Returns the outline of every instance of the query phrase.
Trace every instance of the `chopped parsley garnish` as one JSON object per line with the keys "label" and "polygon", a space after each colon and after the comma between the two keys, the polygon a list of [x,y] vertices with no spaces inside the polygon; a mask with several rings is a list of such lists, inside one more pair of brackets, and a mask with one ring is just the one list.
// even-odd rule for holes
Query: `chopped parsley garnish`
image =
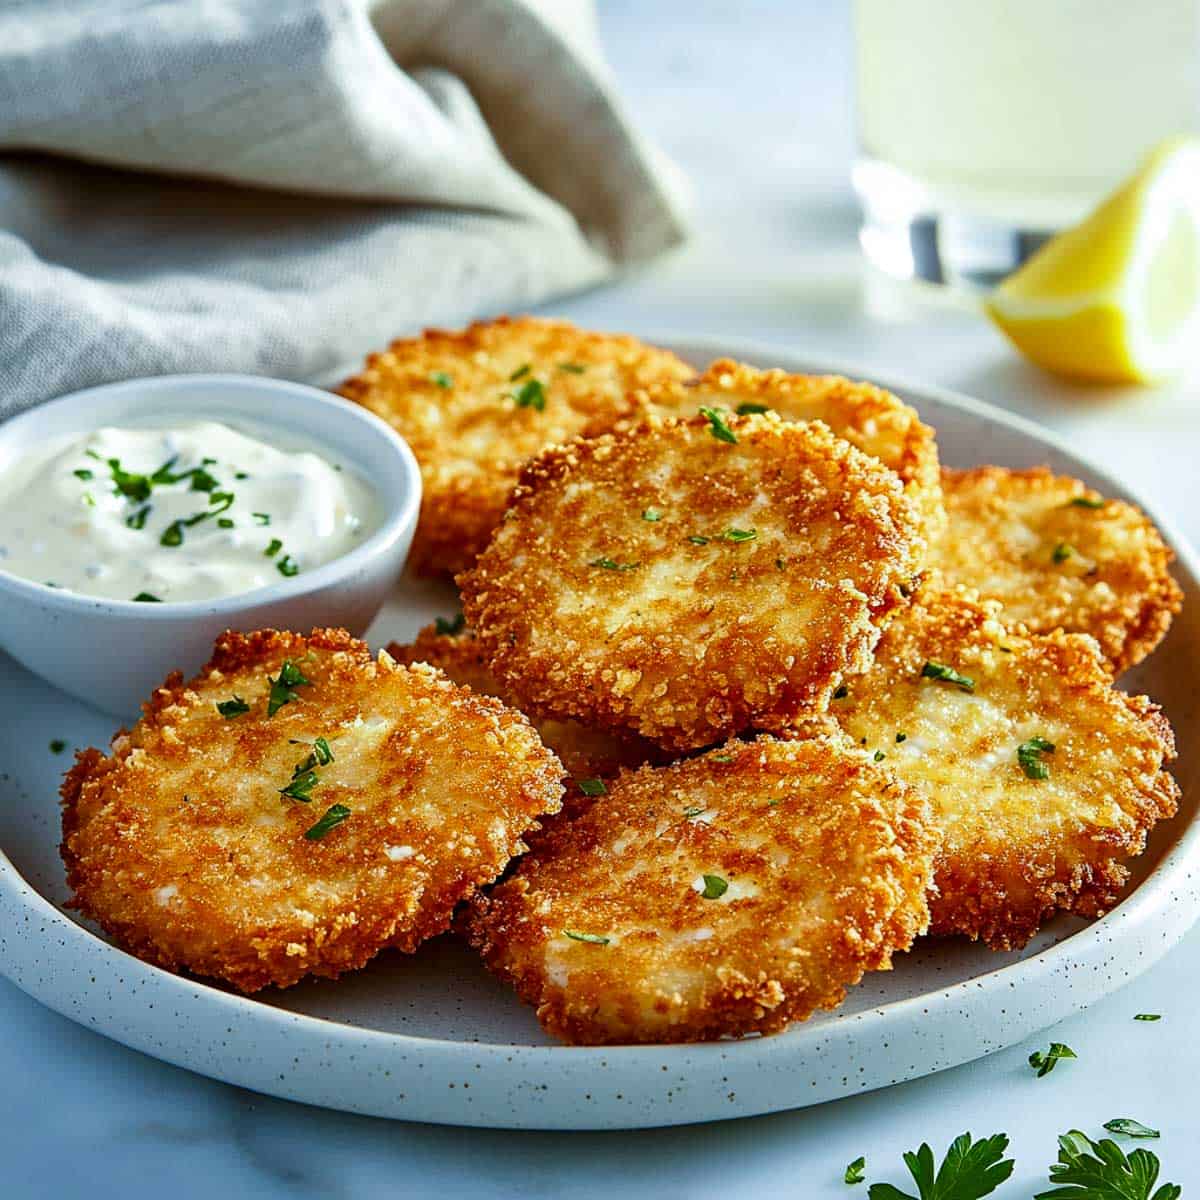
{"label": "chopped parsley garnish", "polygon": [[326,738],[322,736],[315,738],[314,745],[314,753],[316,757],[318,765],[326,765],[335,760],[332,751]]}
{"label": "chopped parsley garnish", "polygon": [[839,685],[834,691],[832,695],[832,699],[845,699],[848,695],[848,687],[845,685]]}
{"label": "chopped parsley garnish", "polygon": [[843,1177],[844,1182],[849,1185],[860,1183],[864,1181],[866,1160],[864,1156],[860,1156],[846,1166]]}
{"label": "chopped parsley garnish", "polygon": [[1050,766],[1040,758],[1043,753],[1053,754],[1056,748],[1054,744],[1041,737],[1033,737],[1020,745],[1016,752],[1019,765],[1028,778],[1034,780],[1044,780],[1050,777]]}
{"label": "chopped parsley garnish", "polygon": [[607,794],[607,787],[601,779],[597,778],[589,778],[577,781],[579,789],[584,795],[591,797],[597,797]]}
{"label": "chopped parsley garnish", "polygon": [[170,524],[164,531],[160,537],[160,544],[166,547],[177,547],[181,545],[184,539],[183,530],[183,522],[177,519]]}
{"label": "chopped parsley garnish", "polygon": [[607,557],[601,556],[588,562],[589,566],[612,571],[631,571],[637,569],[640,563],[619,563]]}
{"label": "chopped parsley garnish", "polygon": [[1037,1194],[1036,1200],[1179,1200],[1183,1190],[1178,1184],[1166,1183],[1154,1190],[1160,1170],[1160,1162],[1156,1155],[1140,1147],[1127,1156],[1111,1138],[1094,1142],[1079,1130],[1072,1130],[1059,1137],[1059,1159],[1049,1167],[1049,1180],[1058,1187]]}
{"label": "chopped parsley garnish", "polygon": [[126,526],[135,530],[140,530],[144,528],[148,516],[152,509],[151,505],[147,504],[128,515],[125,519]]}
{"label": "chopped parsley garnish", "polygon": [[883,761],[886,757],[886,753],[881,750],[874,751],[873,760],[875,762]]}
{"label": "chopped parsley garnish", "polygon": [[907,734],[903,732],[898,732],[895,736],[895,742],[898,744],[905,742],[907,739]]}
{"label": "chopped parsley garnish", "polygon": [[277,538],[272,538],[263,552],[264,557],[274,557],[282,548],[283,544],[281,540]]}
{"label": "chopped parsley garnish", "polygon": [[286,577],[292,577],[298,574],[300,569],[299,565],[292,559],[290,555],[285,555],[276,562],[276,567],[281,574]]}
{"label": "chopped parsley garnish", "polygon": [[690,820],[698,816],[706,810],[701,806],[689,806],[684,808],[683,813],[684,818]]}
{"label": "chopped parsley garnish", "polygon": [[528,362],[520,366],[510,374],[509,381],[514,382],[519,380],[530,373],[532,367]]}
{"label": "chopped parsley garnish", "polygon": [[191,474],[190,490],[194,491],[211,492],[220,486],[219,481],[202,467],[197,467]]}
{"label": "chopped parsley garnish", "polygon": [[661,520],[663,514],[657,509],[653,507],[648,507],[642,511],[641,518],[645,521],[653,523]]}
{"label": "chopped parsley garnish", "polygon": [[268,717],[272,717],[282,707],[301,698],[292,689],[298,686],[312,686],[312,681],[304,676],[300,668],[289,658],[282,663],[279,675],[276,679],[270,680],[270,690],[268,702]]}
{"label": "chopped parsley garnish", "polygon": [[729,528],[719,535],[714,539],[732,543],[741,543],[751,541],[757,539],[757,530],[745,530],[734,528]]}
{"label": "chopped parsley garnish", "polygon": [[735,761],[735,756],[731,754],[712,755],[710,761],[718,763],[731,763]]}
{"label": "chopped parsley garnish", "polygon": [[244,480],[250,477],[248,473],[244,471],[235,471],[234,478],[237,480]]}
{"label": "chopped parsley garnish", "polygon": [[531,378],[525,381],[512,397],[519,408],[524,408],[528,407],[540,412],[545,410],[546,400],[544,386],[539,380]]}
{"label": "chopped parsley garnish", "polygon": [[611,939],[607,936],[578,930],[564,928],[561,933],[572,940],[599,945],[605,945],[609,944]]}
{"label": "chopped parsley garnish", "polygon": [[923,1143],[916,1152],[904,1152],[903,1159],[917,1186],[918,1198],[887,1183],[875,1183],[870,1186],[867,1200],[978,1200],[990,1194],[1012,1174],[1014,1159],[1003,1157],[1008,1145],[1008,1136],[1002,1132],[973,1142],[970,1133],[963,1133],[952,1142],[940,1167],[936,1169],[933,1152],[927,1143]]}
{"label": "chopped parsley garnish", "polygon": [[92,470],[85,468],[81,468],[73,471],[74,476],[83,481],[91,481],[94,477],[94,473]]}
{"label": "chopped parsley garnish", "polygon": [[84,504],[90,507],[96,507],[96,501],[94,495],[90,492],[85,492],[82,497]]}
{"label": "chopped parsley garnish", "polygon": [[1151,1013],[1140,1013],[1135,1015],[1133,1019],[1139,1021],[1157,1021],[1162,1019],[1161,1014]]}
{"label": "chopped parsley garnish", "polygon": [[280,794],[305,803],[310,802],[312,798],[310,794],[313,787],[317,785],[319,778],[315,770],[310,769],[294,775],[292,780],[286,787],[279,789]]}
{"label": "chopped parsley garnish", "polygon": [[1055,563],[1062,563],[1075,554],[1074,548],[1070,544],[1063,542],[1059,542],[1055,547],[1052,553],[1052,561]]}
{"label": "chopped parsley garnish", "polygon": [[776,569],[781,570],[785,569],[786,564],[786,560],[783,558],[776,558],[775,563]]}
{"label": "chopped parsley garnish", "polygon": [[1160,1131],[1151,1128],[1131,1118],[1115,1118],[1104,1123],[1103,1127],[1110,1132],[1127,1136],[1133,1138],[1152,1139],[1161,1137]]}
{"label": "chopped parsley garnish", "polygon": [[690,535],[687,539],[688,542],[696,545],[707,545],[711,539],[702,535]]}
{"label": "chopped parsley garnish", "polygon": [[713,407],[702,406],[699,410],[701,414],[707,418],[709,425],[709,431],[715,440],[731,444],[736,444],[738,439],[727,423],[721,411]]}
{"label": "chopped parsley garnish", "polygon": [[703,886],[701,893],[702,898],[710,900],[717,899],[724,895],[728,889],[729,885],[725,879],[714,874],[702,874]]}
{"label": "chopped parsley garnish", "polygon": [[447,390],[453,387],[453,377],[449,374],[443,371],[435,371],[430,374],[429,379],[436,387]]}
{"label": "chopped parsley garnish", "polygon": [[975,691],[975,681],[971,678],[961,674],[948,665],[929,660],[922,666],[921,677],[949,682],[954,684],[964,691],[971,692]]}
{"label": "chopped parsley garnish", "polygon": [[141,602],[162,603],[161,599],[155,595],[145,591],[137,593],[133,598],[133,602]]}
{"label": "chopped parsley garnish", "polygon": [[220,715],[227,719],[233,719],[249,711],[251,706],[235,693],[230,700],[215,703],[216,708]]}
{"label": "chopped parsley garnish", "polygon": [[57,755],[62,753],[66,749],[67,741],[60,739],[54,739],[49,742],[49,748],[50,752]]}
{"label": "chopped parsley garnish", "polygon": [[351,810],[346,806],[339,803],[335,803],[329,807],[323,815],[315,824],[305,831],[305,839],[312,841],[319,841],[351,815]]}
{"label": "chopped parsley garnish", "polygon": [[749,402],[745,402],[738,405],[736,411],[738,415],[750,415],[766,413],[771,411],[769,406],[757,403]]}
{"label": "chopped parsley garnish", "polygon": [[1028,1061],[1030,1066],[1036,1070],[1037,1077],[1041,1078],[1053,1070],[1059,1060],[1068,1059],[1075,1059],[1077,1056],[1071,1048],[1063,1043],[1051,1042],[1047,1051],[1035,1051],[1029,1055]]}
{"label": "chopped parsley garnish", "polygon": [[435,632],[440,635],[453,636],[462,632],[466,624],[464,614],[460,612],[452,618],[445,618],[440,616],[435,619]]}
{"label": "chopped parsley garnish", "polygon": [[1084,496],[1073,497],[1066,506],[1073,507],[1078,507],[1090,509],[1098,509],[1103,507],[1106,502],[1104,498],[1092,498]]}
{"label": "chopped parsley garnish", "polygon": [[254,520],[261,526],[269,526],[271,523],[271,519],[270,514],[259,512],[255,512],[251,514]]}
{"label": "chopped parsley garnish", "polygon": [[557,364],[559,370],[573,374],[581,374],[585,372],[587,368],[585,366],[571,362],[565,362]]}

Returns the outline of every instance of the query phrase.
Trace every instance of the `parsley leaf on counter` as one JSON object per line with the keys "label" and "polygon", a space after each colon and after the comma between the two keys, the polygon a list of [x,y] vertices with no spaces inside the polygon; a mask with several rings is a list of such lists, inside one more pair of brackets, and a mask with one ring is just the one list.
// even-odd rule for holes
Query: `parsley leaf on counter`
{"label": "parsley leaf on counter", "polygon": [[1030,1066],[1036,1070],[1037,1077],[1041,1078],[1053,1070],[1059,1060],[1064,1059],[1075,1059],[1077,1056],[1071,1048],[1063,1043],[1051,1042],[1047,1051],[1035,1051],[1029,1055],[1028,1061]]}
{"label": "parsley leaf on counter", "polygon": [[1182,1194],[1182,1187],[1168,1182],[1154,1191],[1160,1168],[1158,1156],[1140,1147],[1127,1156],[1116,1143],[1107,1138],[1095,1143],[1079,1130],[1072,1130],[1060,1136],[1058,1160],[1049,1167],[1049,1179],[1055,1187],[1037,1194],[1033,1200],[1177,1200]]}
{"label": "parsley leaf on counter", "polygon": [[1008,1136],[1001,1133],[973,1142],[970,1133],[963,1133],[952,1142],[940,1167],[935,1170],[934,1154],[926,1142],[915,1152],[905,1152],[903,1159],[917,1186],[918,1196],[914,1197],[887,1183],[871,1184],[867,1200],[977,1200],[990,1194],[1011,1175],[1015,1160],[1002,1157],[1008,1146]]}

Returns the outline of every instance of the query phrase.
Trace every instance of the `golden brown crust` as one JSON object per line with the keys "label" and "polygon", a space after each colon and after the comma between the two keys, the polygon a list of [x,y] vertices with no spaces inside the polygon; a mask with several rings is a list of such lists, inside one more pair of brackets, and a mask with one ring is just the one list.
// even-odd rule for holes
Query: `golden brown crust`
{"label": "golden brown crust", "polygon": [[[500,874],[539,815],[559,808],[561,768],[522,715],[453,685],[431,667],[401,667],[339,630],[315,630],[310,636],[272,631],[221,636],[209,664],[187,685],[176,673],[156,692],[133,730],[116,734],[111,755],[85,749],[64,781],[63,852],[75,905],[135,955],[168,968],[221,977],[245,991],[291,984],[310,974],[332,977],[361,966],[387,945],[407,951],[447,927],[455,904]],[[308,803],[279,794],[320,736],[326,739],[334,760],[316,767]],[[267,717],[269,677],[277,677],[285,659],[294,662],[312,683],[295,685],[296,698]],[[335,802],[350,808],[350,816],[318,841],[304,835]],[[237,695],[250,711],[226,719],[215,706]]]}
{"label": "golden brown crust", "polygon": [[935,544],[930,558],[948,586],[963,585],[1003,604],[1007,621],[1023,623],[1037,633],[1059,628],[1095,636],[1116,675],[1145,658],[1160,643],[1182,602],[1182,593],[1167,569],[1174,556],[1148,518],[1132,505],[1110,498],[1096,508],[1075,501],[1099,502],[1103,497],[1076,479],[1054,475],[1047,467],[1018,471],[985,465],[971,470],[944,470],[943,489],[950,525],[944,538]]}
{"label": "golden brown crust", "polygon": [[787,423],[770,414],[728,419],[736,444],[717,439],[706,417],[670,422],[652,416],[640,427],[546,451],[526,468],[505,519],[474,569],[459,577],[466,615],[498,677],[533,712],[584,721],[605,728],[630,728],[670,749],[694,749],[746,728],[783,729],[802,711],[822,708],[841,679],[868,666],[879,625],[920,567],[925,548],[918,517],[894,473],[835,436],[821,422]]}
{"label": "golden brown crust", "polygon": [[[920,797],[841,738],[784,743],[765,736],[752,743],[737,742],[669,767],[627,772],[576,822],[558,827],[490,895],[473,897],[467,932],[491,970],[511,983],[550,1033],[573,1043],[680,1042],[778,1030],[822,1007],[835,1007],[866,970],[888,969],[893,952],[907,948],[928,922],[925,897],[936,840]],[[609,939],[603,944],[574,938],[563,931]]]}
{"label": "golden brown crust", "polygon": [[[414,569],[426,574],[455,573],[471,566],[499,521],[521,466],[548,445],[567,441],[580,434],[604,432],[632,409],[627,393],[660,380],[686,378],[693,370],[671,353],[644,344],[630,336],[585,332],[567,322],[528,317],[504,317],[456,331],[430,329],[419,337],[397,340],[385,351],[370,355],[361,373],[342,384],[339,393],[378,414],[408,441],[421,467],[424,491],[420,518],[410,557]],[[544,408],[515,403],[514,394],[533,379],[544,386]],[[448,375],[449,388],[434,381]]]}
{"label": "golden brown crust", "polygon": [[[592,798],[579,789],[580,781],[613,779],[624,768],[635,768],[649,762],[665,762],[664,754],[652,743],[631,733],[595,729],[575,721],[545,718],[532,721],[543,742],[558,758],[571,782],[563,799],[562,816],[570,820],[591,805]],[[441,670],[455,683],[518,708],[492,673],[486,657],[473,633],[467,629],[455,635],[439,633],[433,624],[422,629],[411,644],[390,643],[386,651],[399,663],[424,662]]]}
{"label": "golden brown crust", "polygon": [[634,395],[639,407],[667,416],[691,416],[700,404],[737,410],[742,405],[764,406],[787,420],[824,422],[834,432],[899,474],[907,493],[923,516],[925,535],[932,541],[944,528],[946,519],[942,506],[938,453],[934,430],[920,421],[917,411],[892,394],[870,383],[853,381],[839,376],[793,375],[778,369],[759,370],[726,358],[713,361],[702,374],[686,382],[664,381]]}
{"label": "golden brown crust", "polygon": [[[1019,948],[1058,909],[1094,917],[1113,905],[1129,873],[1122,861],[1142,852],[1150,828],[1176,812],[1178,787],[1164,767],[1174,756],[1173,737],[1164,715],[1145,696],[1130,696],[1115,690],[1093,639],[1060,631],[1041,636],[1001,626],[996,603],[979,603],[970,593],[951,594],[928,589],[890,624],[877,649],[875,665],[830,706],[849,738],[882,755],[900,778],[926,791],[945,839],[936,864],[931,933],[963,933],[998,949]],[[1037,737],[1052,743],[1055,751],[1033,756],[1049,769],[1048,779],[1030,779],[1019,762],[1018,747]],[[948,666],[973,680],[974,691],[921,674],[927,662]]]}

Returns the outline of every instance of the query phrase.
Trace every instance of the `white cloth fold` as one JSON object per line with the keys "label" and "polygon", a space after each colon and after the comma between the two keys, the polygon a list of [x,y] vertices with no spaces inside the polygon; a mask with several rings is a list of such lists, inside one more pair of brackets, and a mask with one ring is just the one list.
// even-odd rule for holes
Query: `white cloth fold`
{"label": "white cloth fold", "polygon": [[30,0],[0,7],[0,416],[77,387],[129,376],[177,371],[245,370],[301,379],[321,375],[406,330],[539,303],[550,295],[591,285],[682,240],[679,189],[669,165],[641,140],[624,113],[596,43],[589,0],[152,0],[145,2]]}

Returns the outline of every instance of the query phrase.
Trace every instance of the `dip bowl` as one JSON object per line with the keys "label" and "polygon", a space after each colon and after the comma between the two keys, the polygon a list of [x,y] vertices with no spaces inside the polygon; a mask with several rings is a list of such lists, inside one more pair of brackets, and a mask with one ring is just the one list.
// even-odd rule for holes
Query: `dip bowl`
{"label": "dip bowl", "polygon": [[166,418],[248,424],[352,468],[373,488],[381,517],[377,529],[341,557],[270,586],[235,595],[197,601],[150,603],[90,597],[0,571],[0,648],[61,689],[103,710],[129,720],[172,669],[192,674],[208,659],[214,639],[225,630],[292,629],[307,633],[313,627],[338,626],[360,636],[374,618],[403,569],[414,532],[421,498],[420,473],[410,448],[387,425],[366,410],[313,387],[259,377],[235,375],[180,375],[131,380],[77,392],[40,406],[0,424],[0,474],[49,438]]}

